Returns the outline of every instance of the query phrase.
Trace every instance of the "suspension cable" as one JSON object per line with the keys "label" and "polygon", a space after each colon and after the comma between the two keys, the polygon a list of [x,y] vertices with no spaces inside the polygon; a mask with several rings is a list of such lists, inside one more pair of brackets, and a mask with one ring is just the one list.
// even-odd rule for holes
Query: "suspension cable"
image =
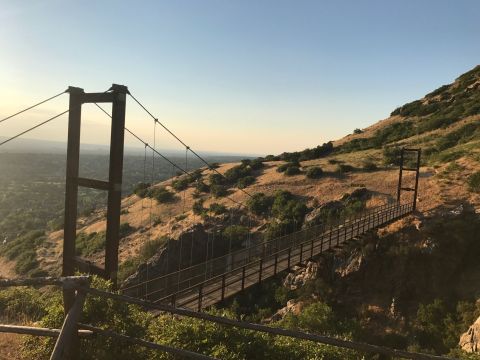
{"label": "suspension cable", "polygon": [[59,117],[69,112],[69,110],[67,110],[50,118],[26,130],[22,132],[7,139],[0,143],[0,147],[1,146],[25,134]]}
{"label": "suspension cable", "polygon": [[[163,124],[138,100],[130,93],[129,94],[130,96],[153,120],[161,126],[178,141],[189,150],[210,169],[225,178],[226,177],[217,170],[210,165],[207,161],[184,142],[176,135]],[[239,190],[247,195],[247,196],[252,197],[250,193],[243,189],[238,188],[240,189]]]}
{"label": "suspension cable", "polygon": [[[174,167],[186,175],[193,178],[193,174],[187,171],[175,163],[159,152],[142,139],[137,135],[126,127],[125,126],[125,130],[129,133],[145,146],[151,149],[155,153],[165,160]],[[224,197],[241,207],[247,207],[243,203],[236,200],[228,196]],[[111,118],[111,115],[104,109],[96,103],[94,103],[97,107],[109,117]],[[212,168],[209,164],[203,161],[208,165],[209,169],[216,171],[216,170]],[[192,151],[190,148],[186,149]],[[163,126],[159,121],[158,123]],[[225,176],[219,173],[223,177]]]}
{"label": "suspension cable", "polygon": [[0,120],[0,124],[1,123],[20,114],[25,112],[38,106],[56,98],[67,92],[68,91],[64,91],[51,97],[33,105],[22,110],[16,113],[6,117]]}

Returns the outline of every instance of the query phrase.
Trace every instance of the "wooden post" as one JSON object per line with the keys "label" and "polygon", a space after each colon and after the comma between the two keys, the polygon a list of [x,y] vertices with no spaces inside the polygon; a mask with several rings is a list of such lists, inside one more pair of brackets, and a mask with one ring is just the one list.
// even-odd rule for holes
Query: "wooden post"
{"label": "wooden post", "polygon": [[[79,170],[80,140],[81,117],[82,99],[84,93],[83,89],[74,87],[69,87],[68,91],[70,95],[69,104],[68,138],[67,149],[66,176],[65,201],[64,224],[63,262],[62,267],[62,276],[73,276],[75,273],[75,249],[76,231],[77,209],[78,183]],[[64,309],[64,313],[67,315],[75,299],[75,291],[72,289],[63,289]]]}
{"label": "wooden post", "polygon": [[418,149],[417,156],[416,173],[415,182],[414,193],[413,206],[412,211],[415,211],[416,209],[417,199],[418,189],[419,175],[421,156],[421,149]]}
{"label": "wooden post", "polygon": [[60,334],[55,344],[54,349],[49,360],[72,359],[77,358],[79,354],[78,349],[79,342],[78,335],[78,328],[77,323],[81,314],[86,295],[85,292],[77,291],[74,302],[65,317]]}
{"label": "wooden post", "polygon": [[221,300],[223,301],[225,297],[225,288],[226,276],[224,273],[222,276],[222,283],[221,296]]}
{"label": "wooden post", "polygon": [[258,282],[261,283],[262,279],[262,275],[263,263],[263,259],[260,259],[259,264],[259,278]]}
{"label": "wooden post", "polygon": [[126,107],[126,95],[128,91],[127,87],[119,85],[112,85],[113,96],[110,153],[109,178],[106,238],[105,267],[105,271],[108,278],[112,280],[114,287],[116,287],[118,266],[118,258],[119,236],[122,187],[123,162],[124,144],[125,113]]}
{"label": "wooden post", "polygon": [[245,273],[246,271],[245,266],[243,266],[242,271],[242,275],[241,290],[244,290],[245,284]]}
{"label": "wooden post", "polygon": [[329,249],[331,249],[332,245],[332,234],[333,228],[332,230],[332,225],[330,225],[329,241]]}
{"label": "wooden post", "polygon": [[277,269],[278,257],[278,253],[275,253],[274,266],[274,275],[278,274],[277,273]]}
{"label": "wooden post", "polygon": [[203,288],[203,284],[201,284],[199,285],[198,296],[198,312],[200,312],[202,307]]}

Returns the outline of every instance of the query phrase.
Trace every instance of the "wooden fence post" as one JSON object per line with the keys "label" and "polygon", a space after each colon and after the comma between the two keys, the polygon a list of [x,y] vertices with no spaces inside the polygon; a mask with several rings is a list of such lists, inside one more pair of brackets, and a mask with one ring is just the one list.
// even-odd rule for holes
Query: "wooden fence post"
{"label": "wooden fence post", "polygon": [[82,312],[86,294],[81,291],[77,291],[73,304],[65,317],[60,334],[55,344],[54,349],[51,355],[50,360],[70,359],[74,359],[78,357],[79,353],[78,344],[79,346],[78,331],[77,323]]}

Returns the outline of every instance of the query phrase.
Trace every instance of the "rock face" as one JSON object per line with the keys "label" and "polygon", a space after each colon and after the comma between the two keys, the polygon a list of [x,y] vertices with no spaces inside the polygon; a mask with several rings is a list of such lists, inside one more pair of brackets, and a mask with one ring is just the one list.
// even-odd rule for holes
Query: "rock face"
{"label": "rock face", "polygon": [[315,279],[317,277],[318,267],[318,263],[311,261],[309,261],[305,267],[297,267],[293,269],[294,271],[288,274],[285,279],[283,285],[287,288],[294,290],[302,286],[309,280]]}
{"label": "rock face", "polygon": [[475,322],[468,330],[468,331],[461,335],[459,343],[460,347],[465,351],[471,353],[480,353],[480,316]]}
{"label": "rock face", "polygon": [[140,265],[136,272],[126,279],[122,287],[127,288],[133,285],[147,280],[147,273],[149,279],[161,276],[202,262],[206,260],[208,251],[208,258],[220,256],[227,250],[224,246],[226,244],[219,238],[215,239],[206,232],[204,226],[200,224],[196,224],[182,233],[177,240],[169,240],[166,246],[165,246],[145,264]]}

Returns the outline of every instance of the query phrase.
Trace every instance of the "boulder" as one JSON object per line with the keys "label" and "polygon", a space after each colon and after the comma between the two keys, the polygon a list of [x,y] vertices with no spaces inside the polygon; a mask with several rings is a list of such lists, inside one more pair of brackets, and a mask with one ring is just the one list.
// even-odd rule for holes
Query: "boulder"
{"label": "boulder", "polygon": [[459,345],[464,351],[471,353],[480,353],[480,316],[466,332],[462,334],[460,338]]}

